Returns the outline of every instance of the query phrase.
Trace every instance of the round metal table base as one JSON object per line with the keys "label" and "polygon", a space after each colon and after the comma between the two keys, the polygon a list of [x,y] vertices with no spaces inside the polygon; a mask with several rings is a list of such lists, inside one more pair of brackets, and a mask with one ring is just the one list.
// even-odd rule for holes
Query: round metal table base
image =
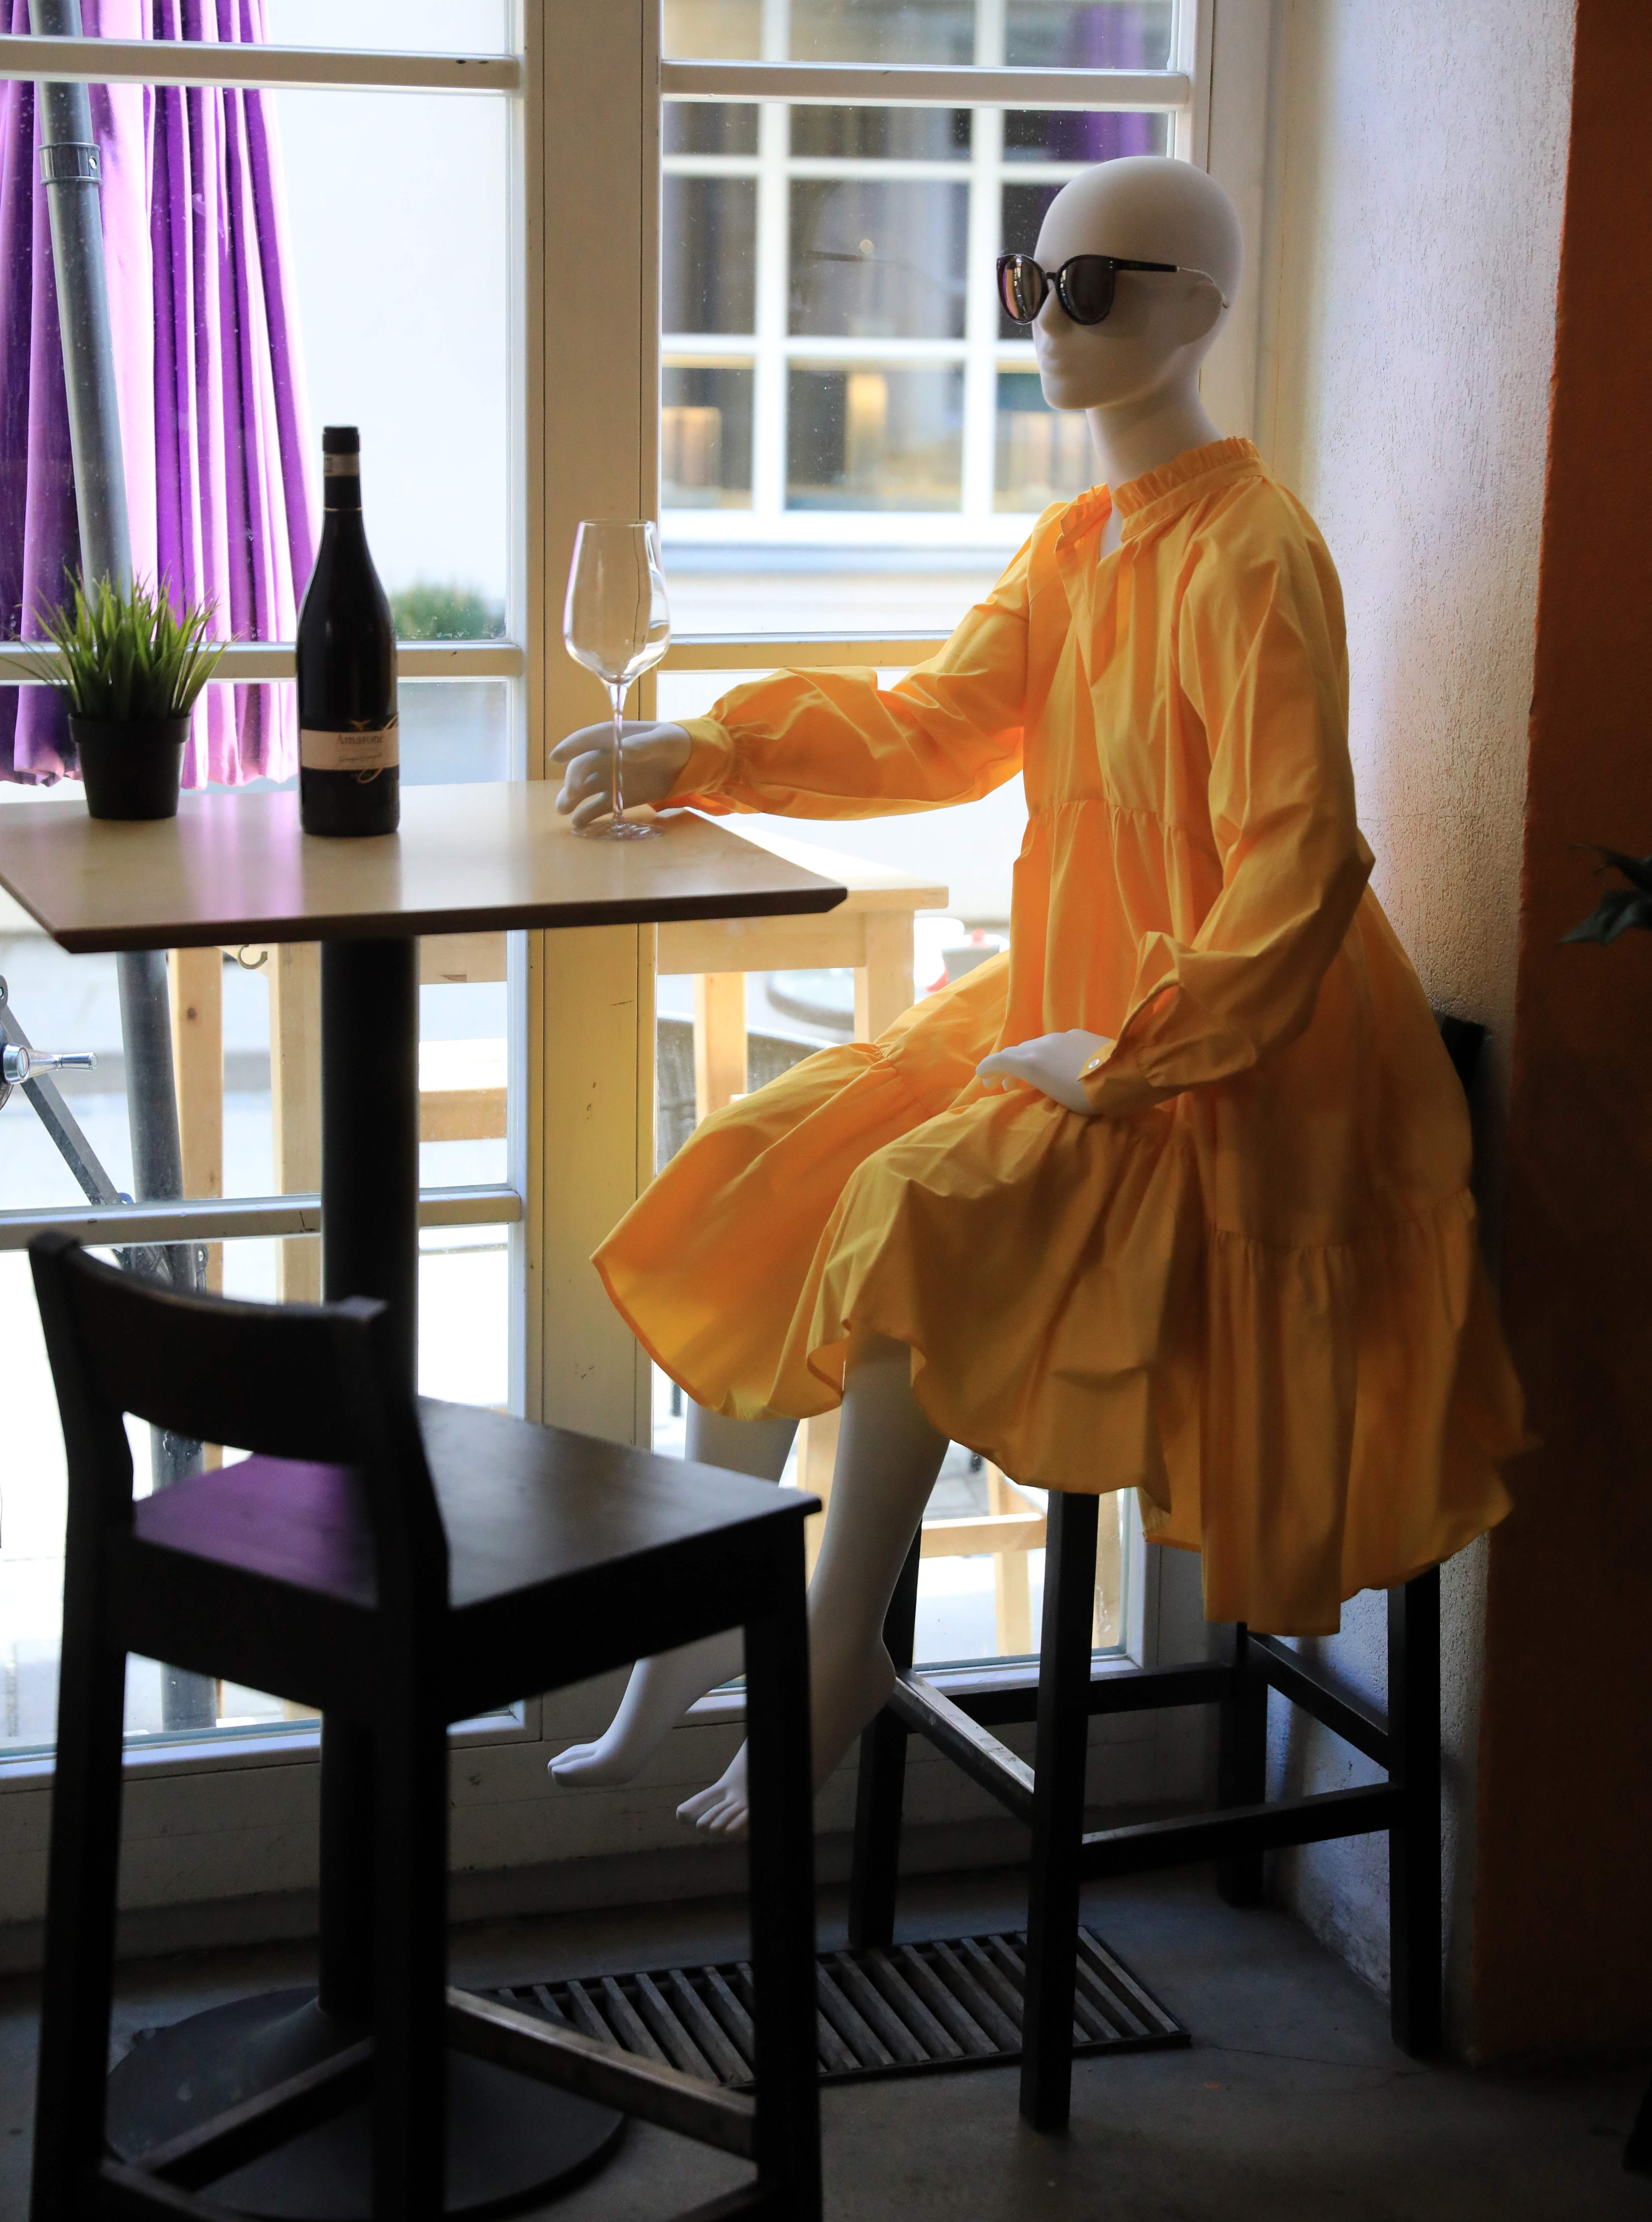
{"label": "round metal table base", "polygon": [[[116,2157],[127,2161],[340,2050],[355,2035],[321,2012],[313,1988],[271,1993],[208,2011],[161,2030],[138,2044],[113,2071],[108,2090],[108,2141]],[[600,2166],[613,2150],[624,2128],[623,2115],[466,2055],[448,2052],[447,2214],[469,2218],[502,2215],[570,2187]],[[371,2214],[371,2131],[368,2103],[363,2100],[286,2145],[210,2185],[205,2195],[232,2210],[277,2222],[366,2222]]]}

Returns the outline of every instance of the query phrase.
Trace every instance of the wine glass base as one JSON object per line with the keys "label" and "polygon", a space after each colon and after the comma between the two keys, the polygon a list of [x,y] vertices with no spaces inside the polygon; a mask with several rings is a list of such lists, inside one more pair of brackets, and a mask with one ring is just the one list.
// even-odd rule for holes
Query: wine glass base
{"label": "wine glass base", "polygon": [[608,822],[585,830],[585,838],[625,840],[660,838],[662,829],[656,822],[624,819]]}

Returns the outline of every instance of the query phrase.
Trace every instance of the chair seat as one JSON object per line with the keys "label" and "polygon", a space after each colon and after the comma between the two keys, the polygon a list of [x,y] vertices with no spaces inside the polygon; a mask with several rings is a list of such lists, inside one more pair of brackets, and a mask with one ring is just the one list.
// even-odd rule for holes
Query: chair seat
{"label": "chair seat", "polygon": [[[449,1547],[449,1605],[455,1612],[755,1522],[797,1514],[801,1499],[727,1471],[664,1457],[471,1406],[420,1397],[419,1419]],[[139,1541],[370,1609],[377,1603],[373,1551],[363,1485],[350,1469],[255,1456],[185,1480],[135,1503],[135,1532]]]}

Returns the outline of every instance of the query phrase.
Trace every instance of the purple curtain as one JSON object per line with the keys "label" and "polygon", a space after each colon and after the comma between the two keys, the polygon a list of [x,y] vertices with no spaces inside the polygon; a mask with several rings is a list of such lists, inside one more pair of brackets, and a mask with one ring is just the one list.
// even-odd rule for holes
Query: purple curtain
{"label": "purple curtain", "polygon": [[[1074,9],[1068,22],[1064,60],[1073,67],[1137,70],[1161,66],[1164,42],[1160,9],[1150,4],[1120,4]],[[1058,110],[1052,117],[1048,146],[1053,160],[1093,162],[1156,152],[1159,118],[1142,114]]]}
{"label": "purple curtain", "polygon": [[[102,214],[134,563],[139,575],[165,582],[176,607],[187,599],[215,603],[216,634],[250,640],[291,639],[313,556],[316,493],[274,116],[259,91],[91,87],[93,127],[103,156]],[[39,171],[34,85],[14,81],[0,88],[0,631],[38,638],[37,610],[60,601],[78,546],[47,210]],[[196,710],[184,777],[190,786],[291,775],[297,764],[296,706],[290,686],[210,687]],[[82,0],[88,36],[264,42],[264,0]],[[63,775],[71,750],[55,696],[45,688],[0,688],[0,779],[47,782]],[[28,0],[9,0],[11,30],[28,31]]]}

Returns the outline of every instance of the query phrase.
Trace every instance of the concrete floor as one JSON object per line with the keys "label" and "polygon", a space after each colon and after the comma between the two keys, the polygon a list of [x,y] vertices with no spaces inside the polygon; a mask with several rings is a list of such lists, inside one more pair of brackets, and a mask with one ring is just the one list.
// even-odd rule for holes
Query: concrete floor
{"label": "concrete floor", "polygon": [[[826,2213],[835,2222],[1605,2222],[1652,2216],[1652,2181],[1621,2171],[1620,2148],[1647,2074],[1645,2063],[1604,2070],[1480,2072],[1411,2062],[1391,2047],[1383,2005],[1286,1916],[1225,1909],[1203,1877],[1182,1874],[1095,1892],[1086,1918],[1194,2031],[1192,2049],[1078,2063],[1072,2128],[1062,2138],[1036,2137],[1018,2122],[1013,2068],[827,2089],[823,2096]],[[740,1907],[724,1903],[497,1925],[454,1936],[455,1979],[472,1985],[733,1956],[742,1945]],[[740,2164],[635,2124],[606,2172],[548,2210],[565,2222],[659,2222],[741,2181]],[[135,1965],[122,1970],[116,2049],[133,2029],[307,1973],[306,1955],[285,1948]],[[0,1986],[0,2219],[26,2213],[35,2015],[32,1985]],[[910,1886],[904,1895],[903,1932],[913,1937],[1017,1926],[1023,1883],[1008,1874]],[[842,1900],[823,1903],[822,1942],[842,1942]]]}

